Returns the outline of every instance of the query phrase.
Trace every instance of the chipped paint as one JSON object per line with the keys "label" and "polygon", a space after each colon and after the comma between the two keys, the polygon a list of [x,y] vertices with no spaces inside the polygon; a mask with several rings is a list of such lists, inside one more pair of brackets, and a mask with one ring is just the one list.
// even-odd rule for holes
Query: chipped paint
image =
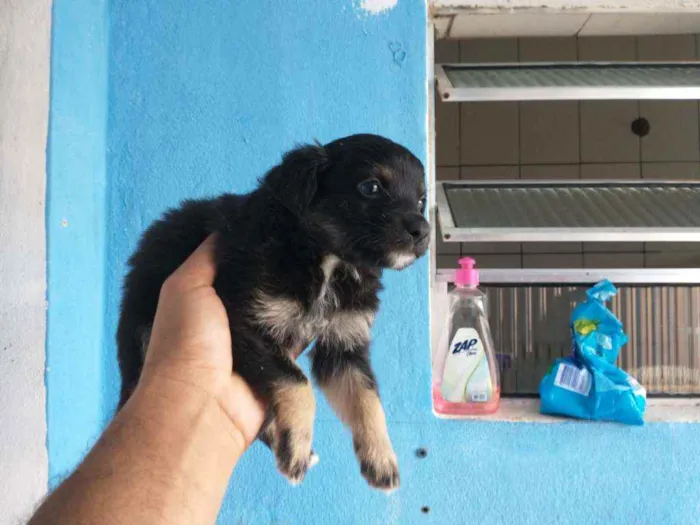
{"label": "chipped paint", "polygon": [[399,0],[360,0],[359,5],[360,9],[370,14],[375,15],[388,11],[394,8]]}

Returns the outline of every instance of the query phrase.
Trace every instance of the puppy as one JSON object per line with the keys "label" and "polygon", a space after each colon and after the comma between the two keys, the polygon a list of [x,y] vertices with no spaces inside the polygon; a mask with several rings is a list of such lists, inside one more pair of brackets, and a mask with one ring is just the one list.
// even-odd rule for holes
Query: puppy
{"label": "puppy", "polygon": [[409,150],[383,137],[365,134],[343,138],[324,145],[307,145],[284,154],[282,162],[266,174],[255,191],[246,195],[225,194],[215,199],[187,201],[148,228],[130,262],[130,271],[126,277],[117,338],[122,384],[120,408],[134,390],[140,374],[161,287],[166,278],[213,232],[217,232],[217,275],[214,286],[226,308],[234,343],[234,368],[268,406],[268,416],[259,436],[274,452],[279,470],[293,483],[302,481],[313,459],[312,442],[315,402],[311,385],[294,360],[315,340],[311,355],[313,376],[342,421],[350,427],[362,474],[371,486],[388,491],[399,486],[398,469],[369,357],[370,332],[379,303],[380,279],[385,268],[403,269],[426,252],[429,242],[429,226],[423,215],[426,202],[423,165]]}

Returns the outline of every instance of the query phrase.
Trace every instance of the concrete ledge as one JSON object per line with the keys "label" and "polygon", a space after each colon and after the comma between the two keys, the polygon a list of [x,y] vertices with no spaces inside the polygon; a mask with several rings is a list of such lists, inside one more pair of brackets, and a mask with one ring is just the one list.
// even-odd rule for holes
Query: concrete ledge
{"label": "concrete ledge", "polygon": [[[645,416],[645,423],[693,423],[700,422],[700,398],[653,398],[648,400]],[[498,413],[485,416],[475,416],[462,419],[469,420],[544,423],[561,423],[570,422],[591,423],[586,421],[542,415],[539,411],[540,399],[503,398]]]}

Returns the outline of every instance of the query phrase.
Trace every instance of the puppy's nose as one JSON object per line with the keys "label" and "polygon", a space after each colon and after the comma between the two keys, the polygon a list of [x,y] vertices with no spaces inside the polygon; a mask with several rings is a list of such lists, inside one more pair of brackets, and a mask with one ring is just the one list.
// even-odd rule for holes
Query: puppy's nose
{"label": "puppy's nose", "polygon": [[403,216],[403,223],[406,230],[411,236],[416,244],[420,243],[428,237],[429,233],[429,226],[423,215],[416,213],[410,213]]}

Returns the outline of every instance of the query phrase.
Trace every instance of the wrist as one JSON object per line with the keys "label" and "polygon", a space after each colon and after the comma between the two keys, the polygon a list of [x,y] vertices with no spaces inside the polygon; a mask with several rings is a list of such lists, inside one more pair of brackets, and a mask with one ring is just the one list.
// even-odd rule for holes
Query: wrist
{"label": "wrist", "polygon": [[146,419],[152,424],[177,436],[207,438],[217,442],[231,454],[233,465],[250,443],[245,435],[229,417],[217,396],[198,387],[177,379],[159,376],[140,382],[125,410],[131,412],[133,416],[141,420]]}
{"label": "wrist", "polygon": [[[191,523],[213,523],[226,491],[232,471],[247,445],[241,433],[227,416],[215,398],[197,388],[168,380],[159,380],[139,385],[131,398],[118,417],[123,425],[131,428],[132,443],[138,448],[135,455],[141,458],[140,469],[146,468],[160,486],[156,491],[161,500],[149,502],[160,512],[174,522]],[[194,519],[181,521],[183,512]]]}

